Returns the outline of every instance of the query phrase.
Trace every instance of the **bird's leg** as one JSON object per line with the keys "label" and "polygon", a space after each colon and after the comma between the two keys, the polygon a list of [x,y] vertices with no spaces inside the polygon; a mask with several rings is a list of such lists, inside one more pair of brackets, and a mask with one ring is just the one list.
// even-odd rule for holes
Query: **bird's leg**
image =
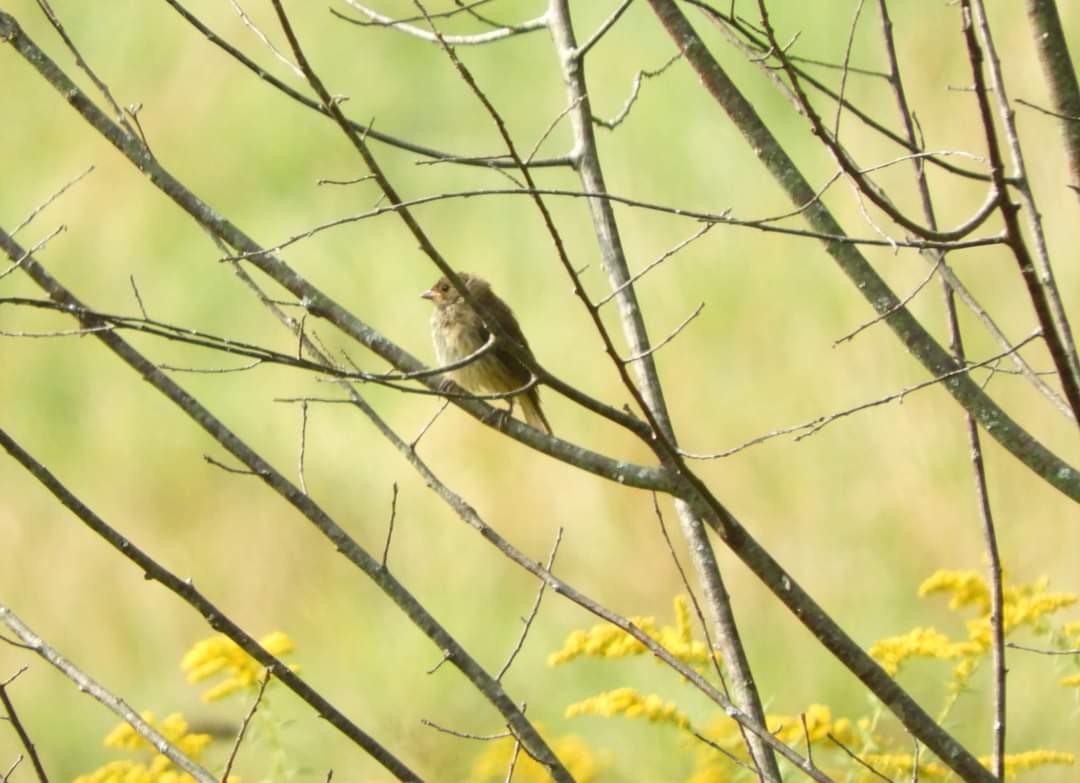
{"label": "bird's leg", "polygon": [[505,411],[495,407],[493,413],[489,418],[494,427],[500,431],[505,433],[509,421],[512,417],[514,403],[512,399],[507,398],[509,408]]}

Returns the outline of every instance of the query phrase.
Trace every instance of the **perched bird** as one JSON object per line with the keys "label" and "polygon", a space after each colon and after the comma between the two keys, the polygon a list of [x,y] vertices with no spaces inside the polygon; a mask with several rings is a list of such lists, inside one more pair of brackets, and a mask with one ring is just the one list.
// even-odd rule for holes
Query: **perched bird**
{"label": "perched bird", "polygon": [[[438,364],[445,365],[459,361],[480,349],[488,341],[490,334],[483,321],[447,278],[443,277],[421,296],[436,305],[431,320],[432,337]],[[526,386],[532,377],[531,373],[506,345],[498,343],[473,361],[448,373],[449,377],[469,393],[507,393]],[[488,282],[474,275],[458,272],[470,294],[486,313],[497,322],[505,336],[516,343],[530,359],[533,353],[510,307],[492,291]],[[512,414],[514,401],[519,402],[529,425],[551,435],[551,428],[540,406],[538,387],[534,386],[527,391],[510,398],[510,410]]]}

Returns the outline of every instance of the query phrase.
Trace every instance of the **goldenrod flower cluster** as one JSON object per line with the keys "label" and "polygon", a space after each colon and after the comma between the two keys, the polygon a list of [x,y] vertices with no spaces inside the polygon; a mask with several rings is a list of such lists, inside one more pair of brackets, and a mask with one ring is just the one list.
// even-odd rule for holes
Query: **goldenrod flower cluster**
{"label": "goldenrod flower cluster", "polygon": [[[153,755],[147,763],[125,760],[111,762],[89,774],[77,777],[74,783],[195,783],[190,775],[175,767],[169,758],[159,753],[127,722],[118,725],[105,737],[104,744],[108,747],[136,751],[149,751]],[[190,733],[187,721],[178,713],[168,715],[158,724],[153,713],[148,711],[141,713],[141,717],[187,756],[197,762],[211,738],[208,734]]]}
{"label": "goldenrod flower cluster", "polygon": [[[891,675],[897,674],[903,663],[910,658],[933,658],[959,661],[955,667],[952,688],[955,695],[973,673],[979,661],[991,647],[990,590],[986,580],[974,571],[941,570],[933,574],[920,585],[917,595],[924,597],[935,594],[949,595],[949,608],[956,611],[973,606],[979,615],[967,622],[968,640],[955,642],[933,628],[917,628],[904,635],[881,640],[869,651]],[[1029,585],[1006,585],[1003,589],[1002,624],[1006,633],[1024,625],[1040,631],[1047,616],[1075,604],[1080,597],[1071,593],[1051,593],[1047,591],[1048,581],[1045,577]]]}
{"label": "goldenrod flower cluster", "polygon": [[665,701],[655,694],[644,695],[632,688],[624,687],[594,696],[570,705],[565,712],[565,717],[570,718],[585,715],[608,717],[644,718],[655,723],[666,723],[682,729],[688,728],[690,724],[688,717],[677,709],[674,703]]}
{"label": "goldenrod flower cluster", "polygon": [[905,634],[880,640],[870,648],[869,654],[874,657],[890,675],[895,675],[905,661],[911,658],[934,658],[952,660],[965,656],[977,655],[984,648],[971,642],[953,642],[945,635],[932,628],[916,628]]}
{"label": "goldenrod flower cluster", "polygon": [[[575,631],[565,640],[562,649],[549,655],[547,660],[548,666],[556,666],[570,661],[580,656],[616,658],[640,655],[648,651],[642,643],[619,628],[610,624],[601,624],[584,631]],[[687,663],[698,664],[707,662],[710,657],[708,648],[702,641],[692,639],[692,627],[687,599],[683,596],[677,596],[674,600],[675,625],[658,627],[654,617],[631,617],[631,622],[667,650],[675,657]]]}
{"label": "goldenrod flower cluster", "polygon": [[[181,668],[186,674],[189,683],[198,683],[219,674],[225,675],[222,680],[202,694],[202,701],[209,702],[219,700],[239,691],[255,687],[262,682],[265,672],[264,668],[228,637],[219,634],[196,642],[181,661]],[[260,645],[268,652],[279,658],[294,651],[293,641],[284,633],[277,630],[259,640]],[[298,671],[299,667],[290,665],[291,671]]]}
{"label": "goldenrod flower cluster", "polygon": [[[1064,752],[1044,750],[1034,750],[1013,754],[1006,754],[1004,758],[1005,778],[1014,778],[1019,772],[1051,765],[1061,765],[1070,766],[1076,763],[1073,754]],[[914,763],[914,757],[909,754],[866,754],[862,759],[880,772],[890,777],[903,777],[910,776]],[[919,780],[944,780],[950,778],[951,772],[941,763],[919,761]],[[989,757],[979,757],[981,765],[989,768],[991,761]]]}

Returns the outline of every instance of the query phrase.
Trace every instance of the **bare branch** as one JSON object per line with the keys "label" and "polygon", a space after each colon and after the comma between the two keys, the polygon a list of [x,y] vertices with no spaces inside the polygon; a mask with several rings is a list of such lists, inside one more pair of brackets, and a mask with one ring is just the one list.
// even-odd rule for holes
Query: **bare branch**
{"label": "bare branch", "polygon": [[[0,605],[0,621],[28,647],[73,682],[81,692],[89,695],[107,708],[128,724],[159,753],[165,756],[178,767],[201,783],[217,783],[217,779],[201,766],[180,750],[125,702],[97,682],[39,637],[6,606]],[[4,432],[0,429],[0,445],[9,450],[12,443]]]}
{"label": "bare branch", "polygon": [[[17,670],[0,684],[0,702],[3,706],[7,716],[33,766],[39,783],[48,783],[48,778],[36,749],[26,729],[23,725],[7,692],[7,688],[22,674],[27,670],[28,666],[24,665]],[[14,769],[14,764],[2,778],[6,781]],[[22,757],[16,760],[16,765]]]}
{"label": "bare branch", "polygon": [[39,205],[33,208],[23,221],[18,224],[12,229],[11,234],[14,237],[24,228],[30,224],[38,214],[42,212],[68,190],[87,176],[96,168],[91,164],[82,172],[66,182],[58,189],[52,193]]}
{"label": "bare branch", "polygon": [[[526,638],[533,622],[539,610],[540,605],[547,583],[541,581],[532,607],[527,617],[523,618],[523,628],[507,659],[496,675],[496,680],[500,682],[523,647]],[[550,573],[564,532],[561,526],[556,533],[556,538],[544,569]]]}
{"label": "bare branch", "polygon": [[220,779],[221,783],[228,783],[230,773],[249,725],[259,707],[272,676],[271,669],[264,669],[257,695],[243,719],[232,746]]}
{"label": "bare branch", "polygon": [[[414,26],[403,21],[379,13],[355,0],[343,0],[351,7],[366,16],[369,21],[365,22],[349,18],[331,9],[331,13],[344,20],[356,24],[388,27],[432,43],[438,41],[437,34]],[[445,36],[446,42],[452,45],[480,45],[543,29],[548,25],[545,16],[540,16],[522,23],[472,35]]]}

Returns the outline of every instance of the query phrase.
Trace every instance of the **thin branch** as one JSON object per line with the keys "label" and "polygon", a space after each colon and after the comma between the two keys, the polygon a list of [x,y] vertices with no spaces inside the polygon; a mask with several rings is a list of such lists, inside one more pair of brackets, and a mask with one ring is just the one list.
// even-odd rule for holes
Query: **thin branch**
{"label": "thin branch", "polygon": [[760,435],[732,448],[719,452],[704,454],[681,451],[682,455],[690,459],[708,460],[728,457],[747,448],[787,434],[799,432],[796,442],[814,434],[838,419],[897,400],[901,400],[911,393],[943,382],[947,382],[978,368],[993,364],[1011,353],[1019,350],[1030,342],[1041,336],[1041,332],[1037,330],[1009,349],[976,363],[970,363],[942,375],[906,387],[882,397],[830,414],[821,416],[806,422],[776,430]]}
{"label": "thin branch", "polygon": [[619,6],[603,21],[586,42],[586,43],[578,47],[574,55],[580,62],[586,55],[610,30],[632,4],[633,0],[623,0]]}
{"label": "thin branch", "polygon": [[825,736],[831,741],[852,759],[876,777],[889,783],[893,783],[892,779],[888,777],[874,767],[849,748],[830,732]]}
{"label": "thin branch", "polygon": [[[305,495],[309,494],[306,483],[305,474],[305,461],[307,437],[308,413],[308,402],[305,400],[301,402],[301,424],[298,455],[298,479],[301,490]],[[395,495],[396,493],[396,484],[395,486]]]}
{"label": "thin branch", "polygon": [[[392,494],[390,514],[386,538],[380,562],[381,568],[386,569],[388,556],[392,539],[397,510],[397,502],[399,491],[397,482],[392,482]],[[495,680],[502,679],[498,676]]]}
{"label": "thin branch", "polygon": [[[16,733],[27,755],[30,759],[39,783],[48,783],[48,778],[41,760],[27,730],[23,725],[8,694],[6,689],[18,677],[27,670],[28,666],[24,665],[0,684],[0,703],[4,708],[8,719]],[[5,779],[10,776],[13,767],[4,775]]]}
{"label": "thin branch", "polygon": [[20,267],[25,260],[29,258],[48,243],[54,237],[67,230],[65,225],[61,224],[48,234],[39,240],[27,250],[13,260],[9,267],[0,272],[0,280]]}
{"label": "thin branch", "polygon": [[[523,628],[507,659],[494,678],[500,682],[523,647],[526,638],[533,622],[538,612],[547,583],[542,581],[539,586],[531,609],[527,617],[523,618]],[[559,527],[556,533],[556,538],[548,558],[545,568],[550,573],[565,529]]]}
{"label": "thin branch", "polygon": [[420,723],[425,726],[434,730],[460,738],[489,742],[514,736],[511,731],[500,732],[495,734],[483,735],[466,732],[445,727],[426,719],[421,719]]}
{"label": "thin branch", "polygon": [[[366,16],[369,21],[364,22],[350,18],[331,9],[331,13],[343,20],[356,24],[388,27],[429,42],[435,42],[439,39],[435,33],[414,26],[405,22],[379,13],[355,0],[343,0],[351,7]],[[452,45],[481,45],[544,29],[547,24],[546,17],[542,16],[514,25],[476,34],[466,35],[445,36],[445,40]]]}
{"label": "thin branch", "polygon": [[250,723],[258,709],[272,676],[271,670],[267,667],[264,671],[256,697],[242,720],[241,724],[234,741],[221,776],[221,783],[228,783],[230,774],[241,745]]}
{"label": "thin branch", "polygon": [[14,772],[24,759],[24,755],[19,754],[6,771],[2,774],[0,774],[0,783],[9,783],[10,779]]}
{"label": "thin branch", "polygon": [[878,323],[886,320],[889,316],[908,305],[930,282],[940,269],[945,261],[942,255],[931,268],[924,278],[917,283],[914,287],[904,298],[900,300],[889,310],[884,313],[876,314],[874,318],[861,324],[850,332],[833,341],[833,347],[852,340],[863,331]]}
{"label": "thin branch", "polygon": [[256,36],[278,61],[282,63],[292,71],[297,76],[303,79],[303,73],[297,65],[290,60],[271,42],[269,38],[251,19],[236,0],[229,0],[230,4],[236,12],[244,25]]}
{"label": "thin branch", "polygon": [[23,221],[18,224],[12,229],[11,234],[14,238],[19,232],[19,231],[29,225],[34,219],[39,214],[55,201],[69,189],[95,170],[95,166],[91,165],[82,172],[66,182],[60,188],[55,191],[43,202],[39,205],[33,208]]}
{"label": "thin branch", "polygon": [[693,320],[700,314],[706,304],[703,302],[696,307],[692,313],[677,326],[667,336],[644,351],[626,358],[623,360],[627,363],[636,362],[650,356],[673,340]]}
{"label": "thin branch", "polygon": [[243,251],[221,257],[221,261],[256,260],[268,254],[274,254],[294,244],[329,229],[421,206],[454,199],[473,199],[482,197],[529,196],[552,196],[602,200],[635,208],[711,223],[755,229],[763,232],[818,239],[828,242],[836,241],[855,246],[859,245],[896,248],[957,250],[1003,244],[1005,239],[999,234],[984,237],[943,242],[913,238],[899,239],[885,239],[870,237],[853,237],[840,233],[830,233],[798,228],[772,225],[777,221],[800,213],[817,202],[817,196],[813,197],[793,212],[762,218],[740,219],[732,217],[729,210],[721,213],[708,212],[650,202],[605,192],[593,192],[552,188],[518,187],[514,188],[486,188],[447,192],[419,197],[373,208],[365,212],[334,219],[293,235],[273,246]]}
{"label": "thin branch", "polygon": [[596,307],[601,307],[614,298],[626,287],[634,284],[654,268],[700,238],[718,224],[710,222],[706,224],[691,236],[683,240],[670,248],[620,285],[596,302]]}
{"label": "thin branch", "polygon": [[614,130],[626,119],[637,100],[644,80],[658,77],[668,70],[674,63],[682,59],[682,53],[676,53],[666,62],[658,68],[651,70],[638,70],[633,79],[630,92],[618,113],[610,119],[606,120],[596,115],[592,117],[594,123],[608,130]]}
{"label": "thin branch", "polygon": [[[0,605],[0,621],[34,652],[72,681],[80,692],[88,694],[127,723],[159,753],[165,756],[175,765],[201,783],[218,783],[216,778],[200,765],[180,750],[125,702],[101,685],[39,637],[6,606]],[[12,443],[4,431],[0,429],[0,445],[9,450]]]}
{"label": "thin branch", "polygon": [[75,59],[77,65],[89,78],[111,107],[113,111],[115,121],[121,125],[133,138],[138,136],[127,120],[127,116],[119,104],[113,97],[106,83],[99,78],[74,43],[47,0],[37,0],[37,4]]}
{"label": "thin branch", "polygon": [[1080,648],[1065,649],[1059,650],[1054,649],[1038,648],[1024,645],[1012,642],[1005,642],[1006,647],[1022,651],[1051,656],[1062,655],[1069,656],[1076,655],[1080,655]]}

